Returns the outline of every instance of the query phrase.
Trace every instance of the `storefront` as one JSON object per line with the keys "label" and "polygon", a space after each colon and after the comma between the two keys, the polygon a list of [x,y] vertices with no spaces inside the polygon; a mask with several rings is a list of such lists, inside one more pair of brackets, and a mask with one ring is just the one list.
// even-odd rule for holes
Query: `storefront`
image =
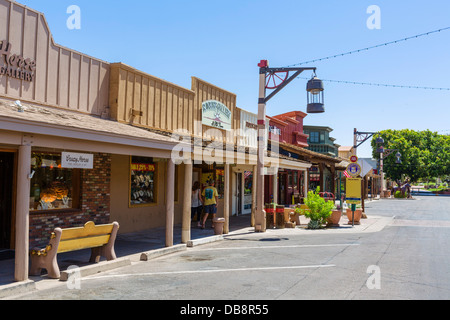
{"label": "storefront", "polygon": [[[51,233],[56,227],[66,228],[83,226],[88,220],[98,224],[119,221],[122,232],[127,229],[128,222],[118,212],[121,207],[132,208],[154,207],[158,217],[162,216],[170,230],[169,217],[174,216],[175,207],[169,205],[171,197],[164,194],[170,194],[182,201],[185,197],[175,191],[175,178],[177,171],[171,159],[172,151],[180,142],[169,137],[124,123],[113,121],[108,101],[118,99],[109,95],[117,93],[110,89],[111,64],[55,44],[44,16],[40,13],[13,1],[5,0],[0,2],[0,14],[6,18],[1,20],[0,30],[10,31],[1,38],[0,67],[6,71],[0,73],[0,198],[1,203],[0,222],[0,250],[9,249],[15,250],[15,279],[20,282],[28,278],[28,256],[30,248],[47,244]],[[181,143],[189,150],[190,144]]]}

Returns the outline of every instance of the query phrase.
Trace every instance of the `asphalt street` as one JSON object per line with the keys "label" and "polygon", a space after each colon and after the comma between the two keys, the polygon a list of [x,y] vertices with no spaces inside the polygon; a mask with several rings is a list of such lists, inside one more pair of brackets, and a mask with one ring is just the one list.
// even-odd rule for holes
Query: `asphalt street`
{"label": "asphalt street", "polygon": [[432,300],[439,299],[446,300],[450,298],[450,253],[448,246],[450,239],[450,197],[417,197],[417,200],[383,200],[366,202],[366,214],[371,215],[394,217],[381,231],[357,233],[319,230],[313,231],[289,229],[259,233],[245,233],[232,235],[221,241],[207,244],[145,262],[135,262],[130,266],[67,282],[52,282],[51,286],[40,285],[33,293],[9,298],[15,300],[177,300],[204,301],[225,300],[229,301],[252,300],[365,300],[370,299],[393,300]]}

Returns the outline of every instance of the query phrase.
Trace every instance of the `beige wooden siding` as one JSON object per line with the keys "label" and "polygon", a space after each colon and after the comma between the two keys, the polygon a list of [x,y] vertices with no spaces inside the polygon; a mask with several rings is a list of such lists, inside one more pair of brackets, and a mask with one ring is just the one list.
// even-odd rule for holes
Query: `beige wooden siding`
{"label": "beige wooden siding", "polygon": [[[192,89],[196,94],[195,99],[194,116],[201,124],[202,120],[202,103],[209,100],[215,100],[220,102],[227,106],[232,113],[232,124],[231,122],[232,131],[228,132],[202,125],[202,136],[208,139],[215,140],[221,140],[232,144],[237,143],[234,134],[234,129],[239,128],[240,123],[239,113],[236,112],[236,95],[207,82],[195,77],[192,77]],[[220,132],[220,135],[212,134]]]}
{"label": "beige wooden siding", "polygon": [[[0,75],[0,95],[7,98],[17,99],[28,102],[48,105],[100,116],[108,105],[109,93],[109,64],[105,62],[63,47],[56,44],[43,14],[10,0],[0,0],[0,41],[6,41],[11,43],[11,54],[17,54],[36,61],[35,79],[31,82]],[[0,66],[4,64],[4,57],[0,56]]]}
{"label": "beige wooden siding", "polygon": [[137,70],[122,63],[115,63],[111,65],[110,90],[110,96],[111,118],[120,122],[127,123],[143,127],[161,130],[171,132],[181,129],[188,130],[191,134],[193,131],[194,120],[193,113],[195,92],[155,77]]}

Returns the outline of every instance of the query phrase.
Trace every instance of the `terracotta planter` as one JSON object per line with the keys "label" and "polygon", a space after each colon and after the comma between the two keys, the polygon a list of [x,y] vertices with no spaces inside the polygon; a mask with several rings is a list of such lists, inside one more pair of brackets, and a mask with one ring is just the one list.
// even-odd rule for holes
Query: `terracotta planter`
{"label": "terracotta planter", "polygon": [[[354,223],[355,225],[359,225],[360,224],[360,220],[362,216],[362,209],[356,209],[354,213]],[[351,209],[347,209],[346,214],[347,212],[347,217],[349,221],[348,224],[353,224],[352,221],[352,211]]]}
{"label": "terracotta planter", "polygon": [[331,215],[327,220],[327,227],[339,227],[339,223],[342,215],[342,212],[339,210],[332,210],[332,214]]}

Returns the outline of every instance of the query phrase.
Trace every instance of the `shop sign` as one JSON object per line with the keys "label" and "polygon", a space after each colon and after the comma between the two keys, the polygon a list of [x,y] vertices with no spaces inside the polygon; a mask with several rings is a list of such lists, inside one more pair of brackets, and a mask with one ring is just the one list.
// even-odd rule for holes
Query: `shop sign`
{"label": "shop sign", "polygon": [[213,100],[203,102],[202,107],[202,124],[208,126],[228,131],[231,131],[231,113],[230,109],[220,102]]}
{"label": "shop sign", "polygon": [[153,172],[157,171],[156,170],[155,164],[136,163],[135,163],[132,163],[131,166],[131,170],[136,171]]}
{"label": "shop sign", "polygon": [[87,154],[75,153],[63,152],[61,158],[61,167],[64,168],[85,169],[93,169],[93,166],[94,158],[93,154]]}
{"label": "shop sign", "polygon": [[29,82],[32,82],[34,78],[34,73],[36,69],[36,62],[29,58],[25,58],[19,55],[15,54],[11,54],[11,45],[8,41],[3,40],[0,46],[0,56],[3,56],[4,60],[4,65],[0,67],[0,76],[6,76],[17,79]]}
{"label": "shop sign", "polygon": [[257,124],[256,124],[246,121],[246,128],[254,129],[257,130],[258,128]]}

